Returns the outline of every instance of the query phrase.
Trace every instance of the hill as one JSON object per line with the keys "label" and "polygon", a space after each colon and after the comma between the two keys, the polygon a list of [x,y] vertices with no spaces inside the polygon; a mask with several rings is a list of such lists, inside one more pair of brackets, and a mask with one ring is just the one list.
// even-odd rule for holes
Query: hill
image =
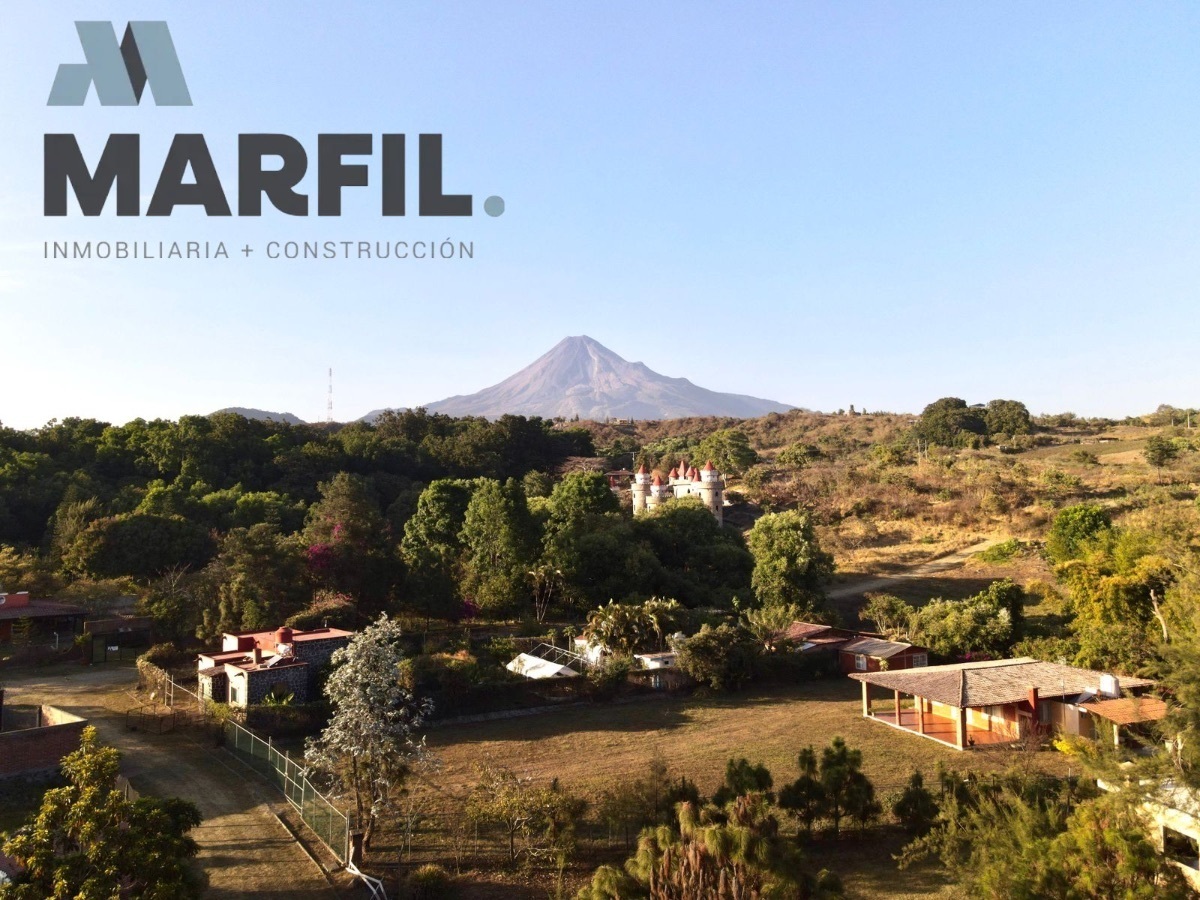
{"label": "hill", "polygon": [[303,420],[291,413],[285,412],[281,413],[251,408],[233,407],[227,407],[216,411],[210,415],[221,413],[230,413],[240,415],[250,420],[271,421],[282,422],[291,425],[305,424]]}
{"label": "hill", "polygon": [[718,392],[697,386],[685,378],[673,378],[659,374],[640,362],[629,362],[588,336],[568,337],[530,365],[497,384],[473,394],[452,397],[427,405],[429,411],[455,416],[479,416],[495,418],[505,414],[602,420],[607,418],[670,419],[699,416],[753,417],[793,409],[789,404],[743,395]]}

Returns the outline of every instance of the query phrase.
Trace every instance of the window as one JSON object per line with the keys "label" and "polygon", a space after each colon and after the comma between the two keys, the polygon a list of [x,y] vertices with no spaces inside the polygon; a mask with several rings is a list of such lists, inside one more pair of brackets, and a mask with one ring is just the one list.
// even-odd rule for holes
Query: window
{"label": "window", "polygon": [[1200,847],[1195,839],[1187,835],[1163,825],[1163,851],[1166,856],[1176,862],[1194,869],[1200,868]]}
{"label": "window", "polygon": [[926,667],[928,664],[928,656],[924,653],[912,655],[911,667]]}
{"label": "window", "polygon": [[860,654],[856,654],[855,659],[855,668],[859,671],[866,671],[868,667],[866,655]]}
{"label": "window", "polygon": [[239,704],[239,694],[237,686],[231,683],[229,687],[229,703],[234,704]]}

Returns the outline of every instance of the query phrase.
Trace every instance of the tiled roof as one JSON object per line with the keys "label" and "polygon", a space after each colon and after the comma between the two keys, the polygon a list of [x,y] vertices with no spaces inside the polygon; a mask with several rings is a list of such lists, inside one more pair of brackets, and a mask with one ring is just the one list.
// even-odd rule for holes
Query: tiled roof
{"label": "tiled roof", "polygon": [[85,615],[87,611],[81,607],[75,605],[43,600],[29,600],[27,604],[13,607],[0,606],[0,620],[14,620],[24,618],[36,619],[40,618]]}
{"label": "tiled roof", "polygon": [[1098,699],[1085,702],[1079,705],[1096,715],[1119,725],[1126,725],[1151,721],[1158,721],[1166,717],[1170,707],[1162,700],[1154,697],[1130,697],[1115,699]]}
{"label": "tiled roof", "polygon": [[798,642],[810,640],[819,635],[823,635],[833,629],[831,626],[819,624],[795,621],[781,634],[784,639]]}
{"label": "tiled roof", "polygon": [[842,647],[842,651],[882,659],[886,659],[913,648],[911,644],[886,640],[881,638],[863,637],[849,643]]}
{"label": "tiled roof", "polygon": [[[851,678],[884,688],[918,696],[959,708],[973,708],[1017,702],[1027,698],[1029,690],[1036,687],[1041,698],[1057,698],[1075,696],[1097,689],[1104,673],[1026,658],[964,663],[878,673],[852,673]],[[1155,683],[1145,679],[1122,677],[1120,683],[1123,688],[1139,688],[1151,686]]]}

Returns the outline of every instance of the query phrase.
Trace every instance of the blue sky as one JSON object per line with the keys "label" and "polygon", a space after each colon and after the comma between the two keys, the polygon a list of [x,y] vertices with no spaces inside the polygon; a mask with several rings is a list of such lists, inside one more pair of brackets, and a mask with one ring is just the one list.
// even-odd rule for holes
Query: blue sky
{"label": "blue sky", "polygon": [[[0,107],[7,111],[0,152],[0,334],[9,364],[0,393],[0,422],[22,428],[74,414],[120,421],[252,406],[323,418],[326,368],[334,367],[337,418],[476,391],[525,365],[566,335],[589,334],[627,358],[705,386],[826,410],[849,406],[913,412],[940,396],[1023,399],[1033,410],[1116,416],[1200,402],[1195,329],[1200,266],[1199,6],[1192,4],[730,3],[538,2],[42,3],[8,2],[0,26]],[[44,132],[73,132],[92,161],[110,132],[141,133],[144,194],[149,194],[172,134],[203,132],[232,201],[236,196],[236,145],[239,132],[285,132],[303,140],[312,157],[304,186],[314,190],[317,133],[443,133],[446,190],[476,196],[472,219],[380,218],[375,163],[370,188],[346,188],[342,218],[207,219],[194,209],[163,219],[43,218],[41,145]],[[74,19],[167,20],[195,103],[192,108],[138,107],[45,107],[58,63],[82,61]],[[224,240],[230,248],[274,240],[437,240],[474,241],[474,260],[274,261],[237,254],[230,261],[44,261],[45,240]],[[482,201],[493,193],[507,200],[502,218],[483,216]]]}

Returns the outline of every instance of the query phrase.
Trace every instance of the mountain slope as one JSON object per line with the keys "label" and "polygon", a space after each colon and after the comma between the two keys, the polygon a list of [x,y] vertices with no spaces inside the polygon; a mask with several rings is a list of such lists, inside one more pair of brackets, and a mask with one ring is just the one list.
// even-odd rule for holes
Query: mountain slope
{"label": "mountain slope", "polygon": [[452,397],[427,405],[428,411],[457,416],[473,415],[495,418],[507,413],[534,416],[602,420],[607,417],[646,419],[658,419],[706,416],[752,417],[792,409],[789,405],[750,396],[716,392],[698,386],[684,378],[672,378],[656,373],[640,362],[630,363],[588,336],[567,337],[538,360],[498,384],[470,395]]}
{"label": "mountain slope", "polygon": [[215,411],[214,415],[218,413],[233,413],[252,420],[275,421],[293,425],[304,424],[303,420],[291,413],[280,413],[250,408],[228,407]]}

